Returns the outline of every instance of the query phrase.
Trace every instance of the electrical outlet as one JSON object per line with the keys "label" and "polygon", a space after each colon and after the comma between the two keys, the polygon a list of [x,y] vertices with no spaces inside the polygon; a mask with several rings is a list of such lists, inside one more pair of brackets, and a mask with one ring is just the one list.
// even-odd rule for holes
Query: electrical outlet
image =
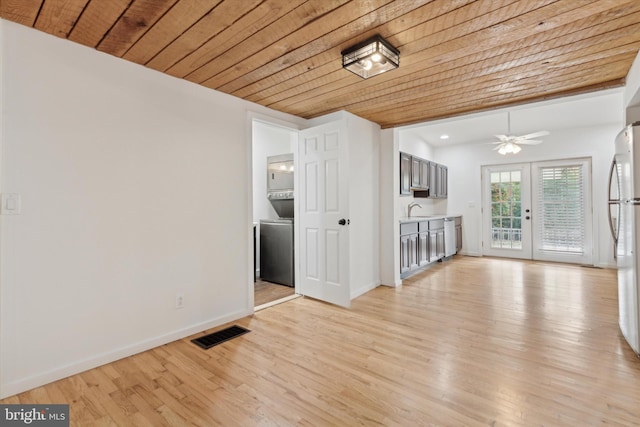
{"label": "electrical outlet", "polygon": [[184,307],[184,296],[182,293],[178,293],[176,294],[175,303],[175,307],[176,309],[180,309]]}
{"label": "electrical outlet", "polygon": [[4,193],[0,196],[1,202],[0,213],[4,215],[19,215],[21,212],[21,198],[20,194],[16,193]]}

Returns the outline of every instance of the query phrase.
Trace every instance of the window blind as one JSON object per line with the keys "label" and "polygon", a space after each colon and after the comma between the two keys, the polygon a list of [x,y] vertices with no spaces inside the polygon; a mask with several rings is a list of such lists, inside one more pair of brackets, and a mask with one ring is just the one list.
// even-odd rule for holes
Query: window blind
{"label": "window blind", "polygon": [[585,252],[585,206],[584,169],[580,164],[575,166],[541,167],[539,171],[538,194],[538,215],[534,218],[540,222],[538,227],[539,233],[540,249],[546,251],[567,252],[579,254]]}

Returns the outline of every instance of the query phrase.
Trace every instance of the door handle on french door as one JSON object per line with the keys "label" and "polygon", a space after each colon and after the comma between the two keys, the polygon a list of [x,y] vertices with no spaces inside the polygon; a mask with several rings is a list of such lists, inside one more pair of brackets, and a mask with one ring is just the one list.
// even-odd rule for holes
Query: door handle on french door
{"label": "door handle on french door", "polygon": [[530,219],[530,216],[526,216],[525,219],[528,220]]}
{"label": "door handle on french door", "polygon": [[343,218],[339,220],[338,223],[340,225],[346,225],[347,221],[346,223],[346,220]]}

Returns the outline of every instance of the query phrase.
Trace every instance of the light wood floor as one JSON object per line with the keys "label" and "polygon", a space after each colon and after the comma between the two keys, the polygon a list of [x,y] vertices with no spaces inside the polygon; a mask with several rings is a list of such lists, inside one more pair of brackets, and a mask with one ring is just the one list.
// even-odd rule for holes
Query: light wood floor
{"label": "light wood floor", "polygon": [[354,300],[349,310],[302,297],[258,312],[237,322],[253,331],[206,351],[184,339],[13,397],[1,403],[70,403],[72,425],[192,425],[209,426],[294,425],[323,426],[327,425],[546,426],[640,425],[640,363],[618,331],[615,271],[556,264],[457,256],[409,279],[399,289],[380,287]]}
{"label": "light wood floor", "polygon": [[254,305],[257,306],[293,295],[295,291],[293,287],[272,283],[258,279],[254,284]]}

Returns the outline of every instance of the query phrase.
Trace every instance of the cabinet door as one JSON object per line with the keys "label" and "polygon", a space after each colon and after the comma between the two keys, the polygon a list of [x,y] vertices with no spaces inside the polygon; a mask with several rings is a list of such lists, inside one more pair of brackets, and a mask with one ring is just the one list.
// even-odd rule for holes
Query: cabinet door
{"label": "cabinet door", "polygon": [[446,198],[448,197],[448,168],[445,166],[443,166],[442,171],[442,186],[441,197]]}
{"label": "cabinet door", "polygon": [[437,232],[435,231],[430,231],[429,234],[429,261],[432,262],[437,260],[438,259],[437,252]]}
{"label": "cabinet door", "polygon": [[433,162],[429,162],[429,180],[430,186],[429,197],[437,197],[437,189],[438,181],[437,177],[438,173],[437,168],[437,164]]}
{"label": "cabinet door", "polygon": [[447,188],[448,171],[446,166],[438,164],[437,167],[437,193],[436,197],[441,198],[446,198],[448,193]]}
{"label": "cabinet door", "polygon": [[426,160],[422,160],[420,166],[420,183],[422,188],[425,189],[429,189],[430,187],[430,162]]}
{"label": "cabinet door", "polygon": [[442,259],[445,255],[445,244],[444,233],[444,229],[440,230],[437,230],[436,233],[437,259]]}
{"label": "cabinet door", "polygon": [[411,186],[414,187],[421,187],[421,181],[420,183],[421,175],[421,159],[420,159],[416,157],[412,157],[411,166],[411,179],[412,177]]}
{"label": "cabinet door", "polygon": [[410,252],[409,235],[399,237],[400,238],[400,273],[402,274],[409,271],[411,267],[410,264],[410,258],[409,254]]}
{"label": "cabinet door", "polygon": [[410,270],[412,270],[419,267],[418,260],[418,234],[413,234],[408,236],[409,238],[409,258]]}
{"label": "cabinet door", "polygon": [[411,194],[410,188],[411,186],[411,160],[412,160],[411,156],[405,153],[400,153],[400,195],[407,195]]}
{"label": "cabinet door", "polygon": [[419,266],[424,266],[430,262],[429,243],[429,233],[425,232],[418,235],[418,262]]}

